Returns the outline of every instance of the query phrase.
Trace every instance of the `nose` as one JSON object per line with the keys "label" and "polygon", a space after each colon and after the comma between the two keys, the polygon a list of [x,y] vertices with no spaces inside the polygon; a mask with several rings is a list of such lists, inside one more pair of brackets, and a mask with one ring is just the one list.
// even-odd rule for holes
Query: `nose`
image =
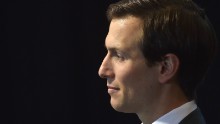
{"label": "nose", "polygon": [[107,54],[105,57],[106,58],[104,58],[102,63],[99,69],[98,73],[101,78],[110,78],[114,76],[114,75],[111,62]]}

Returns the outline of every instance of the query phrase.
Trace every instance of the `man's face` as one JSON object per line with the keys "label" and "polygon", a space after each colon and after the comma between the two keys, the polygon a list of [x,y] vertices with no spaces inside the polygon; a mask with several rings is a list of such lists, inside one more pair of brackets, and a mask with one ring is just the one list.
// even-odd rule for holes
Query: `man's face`
{"label": "man's face", "polygon": [[99,72],[100,77],[107,79],[108,92],[111,98],[110,102],[113,108],[118,111],[132,113],[136,113],[140,112],[144,108],[149,108],[157,95],[156,94],[159,86],[158,79],[159,70],[157,65],[151,67],[147,66],[147,62],[142,53],[139,46],[140,42],[140,38],[142,37],[143,33],[141,26],[142,26],[142,22],[140,19],[133,17],[126,17],[128,18],[117,19],[113,19],[111,22],[108,34],[106,38],[105,44],[108,52],[103,61],[100,67]]}

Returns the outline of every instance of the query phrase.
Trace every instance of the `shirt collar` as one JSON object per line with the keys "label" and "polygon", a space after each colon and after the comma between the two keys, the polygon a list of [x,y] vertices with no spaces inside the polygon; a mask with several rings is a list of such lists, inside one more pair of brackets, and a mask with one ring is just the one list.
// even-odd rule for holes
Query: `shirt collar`
{"label": "shirt collar", "polygon": [[189,114],[197,108],[197,104],[196,106],[195,101],[192,101],[188,102],[184,104],[179,107],[174,109],[161,117],[151,124],[177,124]]}
{"label": "shirt collar", "polygon": [[177,124],[182,120],[189,114],[197,108],[197,106],[194,100],[191,101],[186,103],[177,108],[174,109],[166,114],[162,116],[158,119],[151,124]]}

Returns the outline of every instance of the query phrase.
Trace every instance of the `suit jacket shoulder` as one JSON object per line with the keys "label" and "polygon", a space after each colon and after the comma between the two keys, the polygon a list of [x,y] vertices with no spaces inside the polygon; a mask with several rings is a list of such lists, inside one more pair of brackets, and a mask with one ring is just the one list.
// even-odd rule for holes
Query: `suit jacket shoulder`
{"label": "suit jacket shoulder", "polygon": [[184,118],[179,124],[206,124],[206,123],[202,114],[199,108],[196,109]]}

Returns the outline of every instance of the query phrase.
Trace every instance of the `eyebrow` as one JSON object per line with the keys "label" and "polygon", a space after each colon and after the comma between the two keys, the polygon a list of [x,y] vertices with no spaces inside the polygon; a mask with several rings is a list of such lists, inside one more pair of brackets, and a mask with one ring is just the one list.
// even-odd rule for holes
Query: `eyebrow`
{"label": "eyebrow", "polygon": [[104,46],[105,48],[110,51],[120,51],[118,48],[114,47],[107,47],[105,44]]}
{"label": "eyebrow", "polygon": [[104,48],[105,48],[110,51],[120,51],[119,47],[120,48],[121,47],[114,46],[116,45],[108,47],[107,48],[106,44],[104,44]]}

